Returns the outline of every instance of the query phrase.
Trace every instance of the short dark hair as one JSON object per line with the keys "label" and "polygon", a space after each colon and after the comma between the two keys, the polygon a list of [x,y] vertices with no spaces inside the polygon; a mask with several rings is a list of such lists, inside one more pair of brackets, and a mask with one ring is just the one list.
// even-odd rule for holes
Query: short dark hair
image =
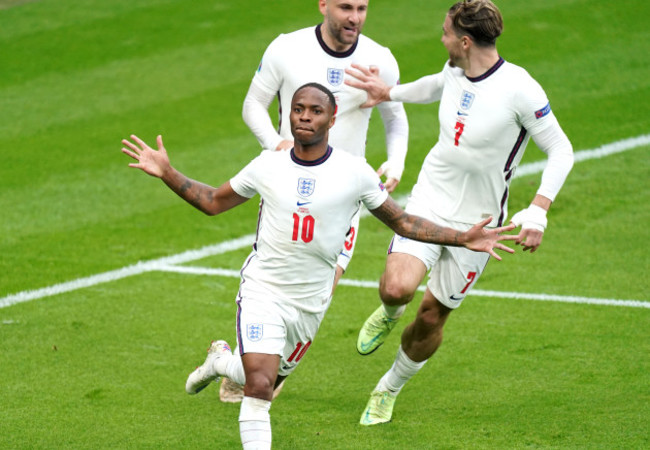
{"label": "short dark hair", "polygon": [[453,27],[453,31],[459,36],[466,35],[470,36],[477,45],[482,47],[493,46],[496,44],[496,40],[501,34],[503,30],[503,18],[497,6],[490,0],[464,0],[456,3],[449,10],[448,14],[451,20]]}
{"label": "short dark hair", "polygon": [[335,98],[333,94],[329,89],[322,85],[318,83],[314,82],[310,82],[305,84],[301,86],[295,91],[294,96],[300,91],[306,88],[315,88],[321,91],[327,95],[330,104],[332,108],[333,113],[335,113],[337,108],[336,102]]}

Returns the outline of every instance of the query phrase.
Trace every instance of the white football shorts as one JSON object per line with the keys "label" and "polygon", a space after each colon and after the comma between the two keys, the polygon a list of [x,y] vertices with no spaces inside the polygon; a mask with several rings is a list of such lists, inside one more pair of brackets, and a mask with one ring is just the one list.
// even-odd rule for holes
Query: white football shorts
{"label": "white football shorts", "polygon": [[271,300],[267,297],[263,299],[256,297],[246,297],[237,299],[238,306],[236,327],[239,355],[249,353],[278,354],[281,358],[278,374],[284,376],[289,375],[302,359],[311,345],[314,338],[325,315],[327,308],[318,313],[309,313],[277,300]]}
{"label": "white football shorts", "polygon": [[[388,253],[405,253],[416,257],[424,263],[429,273],[427,287],[439,302],[451,309],[458,308],[466,296],[480,277],[489,259],[489,254],[482,252],[475,252],[463,247],[455,247],[424,243],[405,238],[396,234],[393,238],[388,249]],[[428,219],[439,225],[450,227],[461,231],[465,231],[474,225],[446,220],[437,216],[425,208],[420,208],[410,200],[405,208],[408,213],[417,215]]]}

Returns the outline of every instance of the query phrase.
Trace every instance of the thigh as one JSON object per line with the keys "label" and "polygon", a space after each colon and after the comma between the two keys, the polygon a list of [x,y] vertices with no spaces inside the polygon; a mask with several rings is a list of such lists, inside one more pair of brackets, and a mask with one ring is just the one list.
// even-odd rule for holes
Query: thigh
{"label": "thigh", "polygon": [[401,291],[414,293],[426,275],[427,267],[421,259],[408,253],[394,252],[387,255],[385,270],[380,281],[380,288],[383,290],[390,289],[394,289],[398,286]]}

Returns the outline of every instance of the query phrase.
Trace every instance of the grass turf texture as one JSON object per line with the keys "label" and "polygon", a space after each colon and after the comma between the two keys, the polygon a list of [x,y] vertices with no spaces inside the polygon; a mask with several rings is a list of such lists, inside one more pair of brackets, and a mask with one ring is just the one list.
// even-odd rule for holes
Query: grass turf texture
{"label": "grass turf texture", "polygon": [[[256,200],[217,218],[206,218],[168,192],[161,183],[127,168],[127,158],[119,152],[121,139],[134,132],[150,142],[161,132],[175,166],[194,178],[217,185],[230,177],[260,150],[241,118],[241,103],[266,44],[279,33],[318,23],[318,8],[301,0],[274,2],[86,1],[76,3],[0,1],[0,192],[0,297],[67,281],[238,237],[255,230]],[[451,318],[441,350],[399,395],[392,424],[368,429],[356,425],[371,389],[391,363],[405,319],[380,351],[364,359],[353,349],[358,328],[377,303],[376,290],[341,286],[315,343],[272,407],[274,448],[463,448],[472,447],[641,448],[649,446],[649,310],[642,309],[518,301],[471,296]],[[218,403],[214,386],[195,398],[183,391],[186,375],[203,360],[210,339],[225,338],[233,345],[236,278],[152,273],[0,309],[0,448],[41,448],[238,448],[237,406]],[[498,47],[505,59],[524,66],[545,87],[554,110],[577,151],[650,132],[650,82],[645,61],[650,37],[645,21],[650,9],[645,1],[598,2],[551,0],[542,2],[499,1],[507,25]],[[543,247],[533,256],[521,253],[490,264],[476,289],[647,300],[650,152],[648,147],[576,165],[550,214]],[[399,62],[404,83],[442,68],[446,54],[438,38],[447,3],[372,1],[365,33],[391,48]],[[437,133],[437,106],[406,105],[412,132],[406,172],[397,194],[407,194]],[[363,219],[357,250],[346,279],[378,280],[390,233],[373,218]],[[539,182],[538,174],[512,182],[511,213],[528,204]],[[384,159],[382,121],[373,116],[367,157],[375,167]],[[246,249],[198,261],[206,267],[240,268]],[[544,158],[531,143],[523,162]]]}

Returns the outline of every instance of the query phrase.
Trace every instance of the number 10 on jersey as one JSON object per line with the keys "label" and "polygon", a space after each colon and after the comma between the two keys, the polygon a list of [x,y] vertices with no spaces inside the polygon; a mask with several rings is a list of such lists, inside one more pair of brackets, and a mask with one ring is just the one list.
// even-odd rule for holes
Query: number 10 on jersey
{"label": "number 10 on jersey", "polygon": [[307,215],[301,218],[297,213],[293,213],[293,228],[292,241],[298,241],[299,237],[303,242],[308,243],[312,241],[314,233],[315,220],[312,215]]}

